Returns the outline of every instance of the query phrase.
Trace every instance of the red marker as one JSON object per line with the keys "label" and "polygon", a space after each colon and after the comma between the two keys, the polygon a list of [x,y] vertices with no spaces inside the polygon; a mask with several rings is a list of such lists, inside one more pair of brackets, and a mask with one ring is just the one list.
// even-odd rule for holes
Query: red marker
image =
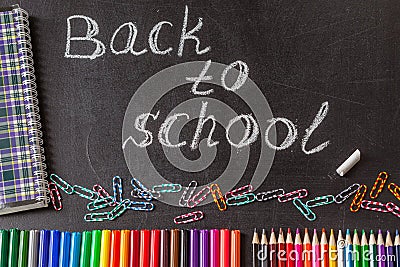
{"label": "red marker", "polygon": [[150,248],[150,230],[141,230],[140,233],[140,255],[139,266],[142,267],[149,267],[150,265],[150,254],[149,256]]}
{"label": "red marker", "polygon": [[286,267],[286,257],[285,242],[283,232],[281,227],[280,229],[278,239],[278,255],[277,253],[278,259],[278,267]]}
{"label": "red marker", "polygon": [[230,239],[231,235],[230,230],[226,229],[222,229],[220,230],[221,246],[220,266],[221,267],[229,267],[230,265]]}
{"label": "red marker", "polygon": [[295,257],[296,259],[295,253],[292,235],[289,227],[288,230],[286,240],[286,267],[294,267],[295,265]]}
{"label": "red marker", "polygon": [[159,267],[160,261],[160,230],[151,230],[151,252],[150,267]]}
{"label": "red marker", "polygon": [[132,267],[139,267],[139,260],[140,256],[139,252],[140,248],[140,234],[138,230],[131,230],[130,233],[130,243],[129,262],[130,262],[129,266]]}
{"label": "red marker", "polygon": [[120,248],[121,238],[121,234],[120,230],[112,230],[111,235],[111,243],[110,262],[110,267],[119,267],[120,259]]}

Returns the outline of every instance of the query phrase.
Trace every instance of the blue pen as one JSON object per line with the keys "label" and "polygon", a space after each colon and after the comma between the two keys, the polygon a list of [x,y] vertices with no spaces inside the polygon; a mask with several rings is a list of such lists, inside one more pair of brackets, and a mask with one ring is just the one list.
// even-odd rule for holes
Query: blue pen
{"label": "blue pen", "polygon": [[67,232],[61,232],[60,237],[60,241],[59,260],[59,267],[69,267],[70,245],[71,247],[71,233]]}
{"label": "blue pen", "polygon": [[346,236],[345,253],[345,258],[346,256],[345,262],[346,262],[345,266],[348,267],[352,267],[354,266],[353,253],[353,247],[349,229],[347,229],[346,232]]}
{"label": "blue pen", "polygon": [[49,253],[48,267],[58,267],[59,265],[59,257],[60,237],[60,232],[56,230],[51,230],[53,231],[50,231]]}
{"label": "blue pen", "polygon": [[39,242],[39,250],[38,263],[38,267],[48,267],[49,246],[50,232],[49,230],[48,230],[42,230],[40,231]]}
{"label": "blue pen", "polygon": [[70,260],[69,267],[79,267],[80,261],[80,255],[81,237],[81,233],[79,232],[73,232],[71,236],[71,241],[70,256]]}

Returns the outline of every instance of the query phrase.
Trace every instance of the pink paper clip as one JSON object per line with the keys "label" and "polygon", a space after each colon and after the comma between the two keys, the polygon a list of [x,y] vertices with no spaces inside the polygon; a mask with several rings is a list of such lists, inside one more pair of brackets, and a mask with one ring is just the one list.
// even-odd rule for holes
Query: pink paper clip
{"label": "pink paper clip", "polygon": [[308,191],[305,189],[301,189],[297,190],[283,194],[278,196],[278,201],[282,203],[294,200],[296,198],[300,198],[298,199],[304,198],[308,195]]}
{"label": "pink paper clip", "polygon": [[[96,184],[94,185],[93,186],[93,192],[94,190],[97,194],[98,193],[99,198],[104,199],[112,196],[101,186],[102,185]],[[117,204],[114,202],[110,204],[110,206],[114,206]]]}
{"label": "pink paper clip", "polygon": [[50,196],[54,209],[57,211],[61,210],[63,206],[62,207],[61,195],[56,184],[52,182],[51,181],[48,185]]}
{"label": "pink paper clip", "polygon": [[211,192],[210,187],[206,186],[196,194],[190,199],[188,200],[187,205],[189,208],[193,208],[206,199],[207,197]]}
{"label": "pink paper clip", "polygon": [[387,204],[386,202],[386,207],[388,210],[389,211],[394,215],[400,218],[400,207],[399,207],[395,204],[392,202],[388,202]]}
{"label": "pink paper clip", "polygon": [[380,202],[367,200],[363,200],[361,203],[361,208],[368,210],[369,210],[386,213],[389,212],[390,212],[387,207],[386,204]]}
{"label": "pink paper clip", "polygon": [[201,220],[204,216],[203,212],[201,211],[196,211],[192,212],[178,216],[174,218],[174,223],[177,224],[184,224],[193,222]]}
{"label": "pink paper clip", "polygon": [[249,193],[253,191],[253,186],[251,184],[247,184],[249,185],[246,185],[236,189],[230,191],[225,194],[225,199],[231,198],[232,197],[241,196],[245,194]]}

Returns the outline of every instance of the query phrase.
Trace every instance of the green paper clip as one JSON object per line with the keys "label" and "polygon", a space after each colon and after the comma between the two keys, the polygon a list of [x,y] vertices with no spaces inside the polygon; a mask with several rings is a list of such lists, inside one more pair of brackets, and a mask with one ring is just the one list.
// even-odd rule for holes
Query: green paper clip
{"label": "green paper clip", "polygon": [[312,221],[316,220],[316,214],[298,198],[295,198],[293,201],[294,206],[305,216],[307,220]]}
{"label": "green paper clip", "polygon": [[226,204],[229,206],[238,206],[248,204],[254,202],[256,199],[256,197],[254,193],[249,193],[245,194],[228,198],[227,197]]}
{"label": "green paper clip", "polygon": [[129,199],[125,199],[119,203],[114,209],[109,212],[108,218],[109,220],[113,220],[122,215],[127,209],[131,201]]}
{"label": "green paper clip", "polygon": [[152,191],[158,192],[161,193],[169,193],[180,192],[182,190],[182,186],[179,184],[162,184],[160,185],[156,185],[152,187]]}
{"label": "green paper clip", "polygon": [[74,185],[73,187],[74,193],[75,193],[79,196],[83,198],[89,199],[94,201],[94,200],[98,199],[99,195],[95,192],[89,189],[78,185]]}
{"label": "green paper clip", "polygon": [[324,195],[326,196],[322,196],[316,197],[313,199],[306,202],[307,207],[312,208],[312,207],[316,207],[330,204],[334,202],[335,201],[335,197],[332,195]]}
{"label": "green paper clip", "polygon": [[109,220],[109,218],[110,212],[103,212],[101,213],[91,213],[85,214],[84,219],[85,221],[90,222],[99,222],[107,220]]}
{"label": "green paper clip", "polygon": [[113,198],[110,196],[111,197],[102,198],[95,200],[94,201],[87,204],[87,208],[89,211],[93,211],[104,208],[110,206],[114,204]]}
{"label": "green paper clip", "polygon": [[70,195],[74,193],[74,190],[72,186],[60,177],[59,176],[55,174],[51,174],[50,176],[50,180],[54,183],[62,190],[66,193]]}

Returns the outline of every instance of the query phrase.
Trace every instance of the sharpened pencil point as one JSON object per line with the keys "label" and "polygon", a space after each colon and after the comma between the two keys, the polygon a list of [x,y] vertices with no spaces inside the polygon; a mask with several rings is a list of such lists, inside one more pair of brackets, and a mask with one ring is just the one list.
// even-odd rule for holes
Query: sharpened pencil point
{"label": "sharpened pencil point", "polygon": [[300,232],[299,228],[296,229],[296,234],[299,234]]}

